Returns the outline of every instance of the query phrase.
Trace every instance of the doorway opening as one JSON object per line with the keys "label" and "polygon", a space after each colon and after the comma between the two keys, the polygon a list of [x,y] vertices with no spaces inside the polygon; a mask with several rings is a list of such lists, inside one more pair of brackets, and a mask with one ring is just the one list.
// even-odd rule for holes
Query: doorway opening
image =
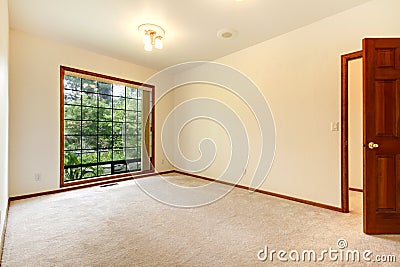
{"label": "doorway opening", "polygon": [[361,58],[349,60],[348,65],[348,123],[348,149],[349,169],[348,173],[349,187],[349,212],[361,215],[363,214],[363,136],[363,59]]}
{"label": "doorway opening", "polygon": [[[341,190],[342,196],[341,200],[342,212],[348,213],[350,211],[349,190],[352,190],[352,208],[360,209],[360,199],[362,199],[359,195],[363,190],[363,171],[362,166],[363,162],[362,151],[362,79],[362,69],[358,69],[362,63],[363,51],[358,51],[341,56],[341,88],[341,154]],[[352,158],[349,161],[349,152]]]}

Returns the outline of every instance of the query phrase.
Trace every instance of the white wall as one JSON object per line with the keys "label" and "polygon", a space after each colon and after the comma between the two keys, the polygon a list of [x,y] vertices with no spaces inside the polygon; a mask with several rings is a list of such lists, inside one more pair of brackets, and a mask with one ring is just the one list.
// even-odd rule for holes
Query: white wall
{"label": "white wall", "polygon": [[348,72],[349,83],[348,92],[349,101],[348,110],[349,111],[348,118],[349,142],[348,141],[349,155],[349,187],[353,188],[362,189],[363,187],[363,132],[362,125],[363,127],[362,106],[362,87],[363,83],[362,68],[362,59],[357,59],[349,61]]}
{"label": "white wall", "polygon": [[[136,81],[144,82],[155,72],[154,70],[104,56],[92,52],[61,44],[11,29],[10,36],[10,169],[10,195],[12,196],[57,189],[60,184],[59,170],[60,138],[60,115],[59,104],[60,100],[59,77],[59,69],[61,65],[77,68]],[[160,153],[160,142],[156,141],[156,167],[158,171],[167,170],[171,168],[168,163],[160,164],[163,157]],[[159,118],[158,114],[164,114],[170,107],[169,103],[156,107],[156,131]],[[34,173],[41,173],[41,181],[34,181]],[[159,131],[157,131],[155,139],[159,139]]]}
{"label": "white wall", "polygon": [[[190,122],[183,127],[179,139],[180,152],[177,148],[175,154],[180,153],[189,160],[185,162],[177,160],[178,156],[174,155],[174,159],[184,171],[191,171],[190,161],[195,161],[203,156],[199,145],[204,138],[208,138],[214,141],[217,151],[213,163],[201,173],[202,175],[217,178],[224,173],[225,169],[228,165],[231,154],[231,141],[229,135],[223,127],[214,121],[209,119],[199,118]],[[230,106],[239,106],[244,109],[242,115],[246,107],[236,97],[223,88],[214,85],[196,84],[180,86],[174,90],[174,103],[175,107],[181,104],[185,101],[198,97],[206,96],[208,98],[217,100]],[[192,109],[193,105],[189,104],[184,107],[182,112],[191,112],[187,109]],[[178,129],[184,125],[179,125],[175,122],[175,128]]]}
{"label": "white wall", "polygon": [[[400,17],[397,12],[400,8],[400,0],[376,0],[262,43],[256,45],[219,59],[216,61],[236,68],[252,79],[260,88],[271,107],[276,122],[277,144],[276,157],[270,173],[261,189],[339,207],[341,198],[340,191],[340,132],[331,132],[330,122],[340,122],[340,55],[361,50],[363,37],[377,37],[400,36]],[[210,128],[198,128],[191,137],[185,136],[187,142],[181,146],[183,151],[187,151],[186,146],[192,146],[190,140],[198,140],[198,135],[206,135]],[[250,158],[257,158],[257,133],[251,126],[248,130],[252,141]],[[202,92],[198,90],[193,94],[187,93],[185,99],[200,95],[207,96],[209,88],[205,88]],[[241,184],[249,186],[251,172],[255,169],[254,165],[249,167],[247,174]],[[219,176],[218,172],[204,172],[211,177]],[[177,90],[176,99],[182,96]]]}
{"label": "white wall", "polygon": [[[5,220],[5,213],[8,202],[8,113],[8,75],[9,41],[9,29],[8,6],[8,0],[0,0],[0,212],[1,210],[0,219],[0,231],[2,231]],[[0,233],[0,239],[2,239],[2,233]]]}

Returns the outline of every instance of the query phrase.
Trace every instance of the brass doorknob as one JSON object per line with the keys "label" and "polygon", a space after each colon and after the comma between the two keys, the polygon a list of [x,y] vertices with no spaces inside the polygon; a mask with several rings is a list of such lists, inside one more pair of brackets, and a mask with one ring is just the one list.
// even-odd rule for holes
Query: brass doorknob
{"label": "brass doorknob", "polygon": [[368,146],[370,150],[371,148],[372,150],[379,147],[379,145],[373,142],[369,142]]}

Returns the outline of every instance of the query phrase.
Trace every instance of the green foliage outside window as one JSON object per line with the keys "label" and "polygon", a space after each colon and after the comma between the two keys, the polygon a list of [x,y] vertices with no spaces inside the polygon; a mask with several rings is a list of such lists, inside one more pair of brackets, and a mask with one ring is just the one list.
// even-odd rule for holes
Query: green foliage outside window
{"label": "green foliage outside window", "polygon": [[70,181],[110,174],[114,161],[141,159],[142,109],[141,91],[135,88],[131,88],[120,85],[104,83],[66,75],[64,79],[64,173],[64,181]]}

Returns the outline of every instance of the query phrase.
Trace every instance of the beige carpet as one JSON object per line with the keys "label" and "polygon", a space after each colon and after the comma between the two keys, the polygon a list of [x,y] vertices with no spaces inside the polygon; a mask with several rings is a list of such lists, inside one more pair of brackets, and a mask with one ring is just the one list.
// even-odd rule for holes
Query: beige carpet
{"label": "beige carpet", "polygon": [[[362,219],[360,209],[360,193],[352,193],[351,214],[344,214],[247,191],[242,189],[235,189],[223,199],[205,207],[190,209],[175,208],[160,203],[147,196],[136,186],[134,181],[127,181],[112,187],[101,188],[97,187],[40,197],[11,203],[2,262],[3,266],[259,266],[276,265],[291,266],[295,263],[283,263],[278,260],[263,262],[258,261],[256,253],[266,245],[270,249],[287,251],[309,249],[321,251],[330,247],[337,249],[336,243],[339,238],[347,239],[349,249],[371,250],[376,254],[393,254],[397,256],[397,267],[400,263],[400,236],[367,236],[362,233]],[[167,178],[177,183],[194,186],[205,182],[183,176],[171,176]],[[328,260],[322,263],[298,263],[297,266],[323,266],[331,264]],[[346,266],[349,264],[340,262],[335,264]],[[378,265],[381,266],[396,266],[396,264]]]}

